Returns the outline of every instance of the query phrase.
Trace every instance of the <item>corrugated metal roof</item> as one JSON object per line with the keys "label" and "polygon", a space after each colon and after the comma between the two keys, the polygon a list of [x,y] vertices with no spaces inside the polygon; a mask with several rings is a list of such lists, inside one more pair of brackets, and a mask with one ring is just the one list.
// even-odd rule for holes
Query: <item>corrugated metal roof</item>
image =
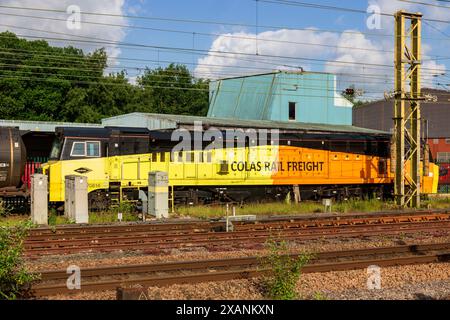
{"label": "corrugated metal roof", "polygon": [[57,127],[73,127],[94,128],[102,128],[103,126],[99,124],[74,123],[62,122],[57,122],[35,121],[11,120],[0,120],[0,127],[17,127],[22,131],[45,132],[55,132]]}
{"label": "corrugated metal roof", "polygon": [[235,127],[244,128],[267,129],[293,130],[300,131],[329,132],[361,133],[366,134],[391,134],[387,132],[345,125],[336,125],[294,122],[283,122],[263,120],[248,120],[226,119],[201,117],[181,115],[153,114],[148,113],[133,113],[102,120],[104,126],[128,126],[138,127],[146,123],[149,130],[172,129],[184,126],[192,126],[197,121],[210,126],[219,127]]}

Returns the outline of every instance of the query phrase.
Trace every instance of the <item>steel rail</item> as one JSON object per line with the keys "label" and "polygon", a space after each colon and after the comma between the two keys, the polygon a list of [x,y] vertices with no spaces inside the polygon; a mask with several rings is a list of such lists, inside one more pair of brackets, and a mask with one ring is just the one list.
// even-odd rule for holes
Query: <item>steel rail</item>
{"label": "steel rail", "polygon": [[26,246],[26,254],[30,256],[37,255],[99,251],[103,252],[123,250],[147,250],[175,248],[197,247],[201,246],[212,247],[219,245],[241,245],[245,243],[258,244],[266,242],[269,238],[281,238],[287,240],[305,240],[325,238],[352,237],[404,234],[423,232],[450,231],[450,222],[417,222],[415,223],[406,223],[393,225],[369,226],[364,225],[344,227],[338,227],[312,228],[307,230],[243,231],[224,233],[201,234],[193,235],[175,235],[164,237],[149,237],[142,239],[124,238],[121,243],[118,239],[113,239],[108,243],[100,243],[100,241],[95,240],[88,243],[76,243],[70,242],[64,246],[57,243],[50,247],[48,243],[44,246]]}
{"label": "steel rail", "polygon": [[[171,271],[185,269],[193,270],[198,269],[218,267],[247,266],[259,264],[262,258],[258,257],[244,257],[242,258],[235,258],[211,260],[203,260],[146,264],[133,265],[111,266],[95,268],[85,268],[81,269],[82,277],[98,277],[108,275],[115,275],[133,273],[141,273]],[[391,254],[403,254],[407,253],[418,254],[426,252],[435,251],[450,250],[450,243],[441,243],[437,244],[426,244],[412,245],[394,246],[377,248],[345,250],[326,252],[319,252],[314,254],[313,261],[343,258],[352,258],[360,256],[382,255]],[[68,279],[66,270],[45,270],[40,272],[41,277],[41,281]],[[293,258],[299,254],[291,254]]]}
{"label": "steel rail", "polygon": [[[52,236],[61,235],[73,235],[82,234],[80,235],[120,232],[155,231],[188,230],[198,228],[216,228],[224,225],[224,221],[194,221],[178,220],[177,222],[163,223],[152,223],[117,225],[92,225],[74,226],[68,225],[51,228],[45,227],[38,228],[30,230],[30,238],[48,235]],[[330,224],[332,220],[339,224],[350,219],[354,220],[370,218],[371,220],[384,217],[387,222],[390,218],[407,219],[407,217],[426,216],[430,219],[438,215],[446,215],[450,218],[450,214],[446,211],[418,211],[416,212],[398,212],[362,214],[355,214],[340,216],[326,216],[322,217],[300,216],[285,216],[267,217],[261,220],[254,222],[239,222],[235,225],[243,226],[247,225],[250,226],[263,223],[264,224],[283,222],[302,222],[304,223],[311,222]]]}
{"label": "steel rail", "polygon": [[[319,219],[310,221],[270,222],[255,223],[251,224],[245,223],[239,223],[235,225],[235,231],[255,231],[279,229],[301,229],[325,227],[337,227],[346,226],[386,224],[394,224],[417,222],[450,221],[450,214],[439,214],[430,216],[429,215],[407,216],[376,218],[340,219],[335,221],[323,220]],[[114,232],[101,229],[98,233],[96,229],[86,229],[90,232],[84,232],[74,235],[59,234],[53,235],[36,235],[28,237],[25,244],[34,244],[51,243],[55,241],[73,241],[83,239],[105,239],[113,237],[117,238],[124,237],[129,238],[130,235],[134,237],[163,236],[169,235],[202,233],[214,232],[223,228],[224,230],[224,225],[216,223],[208,227],[203,228],[197,225],[193,228],[179,229],[171,229],[169,234],[164,231],[153,231],[153,229],[146,231],[138,225],[133,228],[128,226],[126,233],[122,228],[120,232]]]}
{"label": "steel rail", "polygon": [[[146,276],[133,279],[108,280],[88,282],[83,282],[80,290],[73,291],[68,289],[66,284],[42,284],[33,286],[32,292],[35,296],[40,297],[58,294],[69,294],[93,291],[114,290],[119,287],[135,285],[148,286],[165,286],[173,284],[200,283],[198,282],[244,279],[260,276],[269,272],[269,268],[249,268],[249,260],[256,258],[240,258],[244,263],[239,264],[236,259],[230,259],[221,261],[217,260],[218,265],[230,267],[242,267],[242,269],[227,271],[210,271],[211,263],[205,266],[205,261],[197,262],[185,262],[174,268],[178,268],[201,269],[194,267],[201,263],[206,271],[200,273],[157,276]],[[306,265],[302,270],[303,273],[311,273],[350,270],[364,268],[372,265],[376,265],[381,267],[442,262],[446,262],[450,261],[450,254],[446,248],[447,251],[428,254],[386,258],[376,258],[370,257],[362,260],[326,263],[315,263]],[[124,267],[124,271],[132,272],[132,268],[136,268],[136,266]],[[418,246],[403,248],[405,250],[417,249]],[[388,248],[382,248],[386,250],[383,254],[388,253]]]}

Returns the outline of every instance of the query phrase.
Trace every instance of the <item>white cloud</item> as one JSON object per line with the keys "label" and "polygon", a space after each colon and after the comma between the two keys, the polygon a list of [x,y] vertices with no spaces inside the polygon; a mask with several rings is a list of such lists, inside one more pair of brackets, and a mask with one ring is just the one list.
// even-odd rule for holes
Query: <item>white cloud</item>
{"label": "white cloud", "polygon": [[[448,20],[448,9],[437,7],[443,5],[442,1],[435,0],[419,1],[417,2],[425,2],[432,5],[427,5],[415,4],[411,2],[396,1],[390,0],[370,0],[367,2],[371,5],[378,5],[383,13],[393,14],[399,10],[402,10],[410,12],[419,12],[423,14],[424,18],[428,19],[441,20]],[[382,16],[382,30],[391,32],[394,28],[394,18],[387,16]],[[448,27],[448,24],[443,24],[437,23],[437,27],[444,28]],[[434,4],[435,6],[431,6]]]}
{"label": "white cloud", "polygon": [[[308,70],[329,72],[338,74],[338,85],[340,90],[353,84],[366,91],[365,98],[378,98],[382,96],[383,92],[393,90],[393,62],[394,58],[392,37],[376,36],[370,36],[365,33],[375,33],[366,29],[362,32],[355,30],[348,30],[341,33],[322,32],[311,28],[312,31],[283,29],[275,31],[269,31],[258,34],[259,39],[288,41],[284,43],[265,41],[258,41],[258,51],[260,55],[279,56],[316,59],[330,61],[326,63],[318,61],[296,60],[281,58],[271,58],[260,56],[251,56],[227,55],[215,53],[220,51],[239,52],[255,54],[256,50],[255,34],[243,32],[228,33],[217,37],[211,46],[209,54],[198,60],[196,71],[197,75],[210,78],[226,77],[230,72],[236,75],[256,73],[265,70],[285,68],[284,65],[299,65]],[[434,51],[430,46],[423,43],[423,87],[430,86],[434,80],[433,75],[443,74],[446,69],[445,64],[440,64],[430,58],[430,54]],[[393,13],[400,9],[417,11],[415,5],[389,0],[370,0],[367,4],[378,4],[381,8],[381,12]],[[381,34],[393,34],[393,17],[383,18]],[[427,14],[427,16],[436,19],[438,15]],[[336,63],[332,61],[340,61],[349,63]],[[305,44],[297,44],[288,42],[300,42]],[[428,14],[432,11],[426,8]],[[239,39],[241,37],[250,39]]]}
{"label": "white cloud", "polygon": [[[117,42],[121,41],[125,38],[126,33],[123,27],[109,26],[103,26],[85,23],[87,21],[99,23],[103,23],[123,25],[127,24],[126,18],[120,17],[81,15],[81,29],[77,30],[70,30],[67,26],[66,21],[71,14],[63,13],[47,12],[27,10],[21,10],[6,8],[0,8],[0,13],[7,13],[12,15],[7,15],[3,14],[0,23],[0,31],[9,30],[17,34],[25,36],[35,36],[47,38],[71,39],[93,41],[101,39],[108,41]],[[125,14],[125,0],[38,0],[2,0],[0,5],[24,8],[41,8],[61,10],[65,11],[69,6],[74,5],[79,6],[82,12],[88,12],[109,13],[117,15],[121,15]],[[119,63],[114,58],[118,57],[121,53],[120,47],[113,45],[90,43],[64,42],[48,39],[52,45],[59,46],[73,45],[89,52],[104,46],[110,58],[109,64],[114,65]],[[52,19],[36,19],[28,17],[23,17],[13,16],[13,14],[51,18]],[[11,26],[22,27],[35,30],[35,31],[9,27]],[[55,32],[55,34],[36,31],[41,30]]]}
{"label": "white cloud", "polygon": [[[199,76],[214,78],[232,75],[248,74],[269,72],[278,69],[291,69],[298,66],[307,69],[311,69],[312,64],[318,63],[313,61],[294,59],[298,57],[310,59],[320,59],[329,57],[334,48],[322,47],[318,51],[318,47],[312,44],[326,45],[336,43],[339,36],[335,33],[311,31],[301,30],[290,30],[282,29],[282,30],[262,32],[258,36],[258,42],[256,39],[255,34],[243,32],[233,33],[227,33],[216,38],[211,47],[209,55],[199,59],[197,67],[195,71]],[[225,54],[219,52],[236,52],[248,54],[248,55]],[[275,58],[278,56],[288,57],[290,58]],[[258,52],[259,56],[251,56]]]}

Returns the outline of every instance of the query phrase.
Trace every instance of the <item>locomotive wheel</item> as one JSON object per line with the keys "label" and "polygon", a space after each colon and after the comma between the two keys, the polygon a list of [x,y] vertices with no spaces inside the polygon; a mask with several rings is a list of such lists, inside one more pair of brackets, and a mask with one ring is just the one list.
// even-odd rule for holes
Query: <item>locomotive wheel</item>
{"label": "locomotive wheel", "polygon": [[110,205],[110,201],[108,193],[105,191],[93,191],[95,192],[91,192],[88,196],[89,205],[89,209],[93,211],[106,211],[109,209]]}

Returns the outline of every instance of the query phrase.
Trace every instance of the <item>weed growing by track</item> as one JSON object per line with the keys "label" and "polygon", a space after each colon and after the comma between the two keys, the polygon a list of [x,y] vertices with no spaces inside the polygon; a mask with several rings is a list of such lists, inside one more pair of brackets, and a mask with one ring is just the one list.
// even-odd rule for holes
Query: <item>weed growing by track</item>
{"label": "weed growing by track", "polygon": [[269,252],[267,256],[263,257],[261,263],[264,269],[270,269],[269,273],[264,277],[262,285],[264,292],[268,299],[279,300],[293,300],[298,298],[296,287],[301,275],[301,270],[308,262],[311,258],[311,255],[307,254],[303,254],[296,256],[292,256],[287,242],[281,241],[269,240],[266,245]]}
{"label": "weed growing by track", "polygon": [[0,217],[5,217],[9,215],[10,215],[11,211],[12,210],[9,210],[3,201],[0,198]]}
{"label": "weed growing by track", "polygon": [[[296,215],[318,213],[324,213],[324,207],[322,203],[309,201],[307,202],[293,203],[290,198],[282,202],[264,203],[259,204],[253,203],[245,204],[241,206],[236,205],[236,213],[239,215]],[[351,200],[333,204],[332,211],[341,213],[364,212],[374,212],[386,210],[393,210],[395,207],[393,203],[380,201],[375,199],[373,200]],[[215,206],[192,206],[178,207],[176,210],[179,215],[184,216],[188,216],[205,219],[222,217],[226,216],[226,206],[217,205]]]}
{"label": "weed growing by track", "polygon": [[[252,203],[241,205],[235,205],[237,215],[255,215],[259,216],[268,215],[297,215],[319,213],[324,213],[324,206],[319,202],[310,201],[298,203],[293,203],[290,198],[286,198],[283,202],[263,203]],[[383,201],[376,199],[368,200],[348,200],[337,203],[333,203],[332,208],[332,212],[339,213],[364,213],[401,210],[391,201]],[[209,206],[181,206],[176,208],[177,214],[181,216],[187,216],[204,219],[226,217],[226,205],[211,205]],[[422,200],[422,209],[450,209],[450,198]],[[230,205],[230,214],[231,210],[232,205]]]}
{"label": "weed growing by track", "polygon": [[446,198],[435,198],[423,201],[422,201],[421,205],[425,208],[438,209],[450,209],[450,198],[444,197]]}
{"label": "weed growing by track", "polygon": [[113,208],[110,212],[91,212],[89,215],[89,221],[91,224],[102,223],[112,223],[118,221],[118,213],[122,213],[122,221],[127,222],[134,222],[139,221],[138,215],[135,211],[135,207],[133,203],[121,202],[117,208]]}
{"label": "weed growing by track", "polygon": [[5,300],[11,300],[28,297],[30,288],[33,281],[37,280],[38,276],[26,270],[22,256],[23,250],[23,243],[28,233],[28,231],[32,226],[31,222],[27,221],[13,228],[0,227],[0,299]]}

